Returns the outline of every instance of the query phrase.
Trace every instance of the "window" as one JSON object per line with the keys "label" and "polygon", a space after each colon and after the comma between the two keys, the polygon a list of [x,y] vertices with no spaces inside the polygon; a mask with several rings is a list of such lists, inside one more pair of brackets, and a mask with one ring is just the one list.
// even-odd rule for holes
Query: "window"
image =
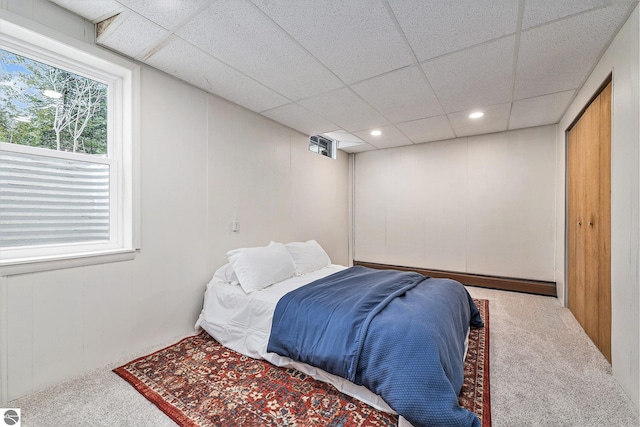
{"label": "window", "polygon": [[74,265],[106,261],[105,257],[127,253],[132,254],[137,245],[134,196],[136,178],[134,165],[136,125],[134,105],[136,101],[138,68],[116,56],[72,40],[61,42],[49,30],[40,28],[35,32],[0,19],[0,116],[0,274],[8,274],[64,267],[72,260]]}
{"label": "window", "polygon": [[336,141],[320,135],[315,135],[310,137],[309,142],[309,150],[316,153],[332,158],[336,159]]}

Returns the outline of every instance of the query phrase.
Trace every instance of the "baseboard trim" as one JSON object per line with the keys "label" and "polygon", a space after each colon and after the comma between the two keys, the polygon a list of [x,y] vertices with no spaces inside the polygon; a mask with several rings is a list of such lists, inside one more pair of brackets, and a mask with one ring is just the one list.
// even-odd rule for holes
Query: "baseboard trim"
{"label": "baseboard trim", "polygon": [[496,289],[528,293],[532,294],[557,297],[556,283],[552,282],[494,276],[482,275],[429,269],[374,263],[354,260],[352,264],[377,269],[391,269],[405,271],[412,271],[417,272],[426,276],[437,278],[447,278],[455,280],[467,285]]}

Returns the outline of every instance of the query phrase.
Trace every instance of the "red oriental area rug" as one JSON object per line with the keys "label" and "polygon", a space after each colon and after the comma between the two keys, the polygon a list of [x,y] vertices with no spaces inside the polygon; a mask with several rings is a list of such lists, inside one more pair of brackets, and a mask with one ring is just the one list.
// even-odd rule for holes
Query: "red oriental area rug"
{"label": "red oriental area rug", "polygon": [[[184,426],[329,426],[351,427],[397,426],[398,417],[377,410],[351,397],[341,393],[331,386],[292,369],[278,368],[265,361],[250,358],[223,347],[205,332],[186,338],[171,346],[133,361],[113,370],[178,424]],[[491,426],[489,386],[489,331],[488,300],[478,300],[476,302],[486,326],[480,329],[471,328],[468,353],[465,362],[464,384],[459,399],[460,405],[476,413],[484,427]]]}

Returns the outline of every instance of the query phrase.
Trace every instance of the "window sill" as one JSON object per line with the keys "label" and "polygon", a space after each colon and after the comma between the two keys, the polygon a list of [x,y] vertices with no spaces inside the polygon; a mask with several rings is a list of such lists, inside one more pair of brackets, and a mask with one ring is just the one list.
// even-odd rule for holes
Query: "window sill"
{"label": "window sill", "polygon": [[31,273],[78,267],[117,262],[133,260],[137,251],[132,249],[105,251],[75,255],[69,255],[60,257],[44,259],[39,259],[15,262],[9,261],[0,262],[0,276],[8,276]]}

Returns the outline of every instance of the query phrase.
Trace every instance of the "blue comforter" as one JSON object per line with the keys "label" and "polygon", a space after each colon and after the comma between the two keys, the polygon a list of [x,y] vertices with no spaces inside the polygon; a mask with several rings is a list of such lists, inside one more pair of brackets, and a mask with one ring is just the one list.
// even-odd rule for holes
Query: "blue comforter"
{"label": "blue comforter", "polygon": [[276,306],[267,350],[312,365],[366,387],[383,398],[394,410],[416,426],[481,426],[475,414],[460,407],[457,398],[463,383],[464,340],[469,326],[483,326],[478,310],[466,290],[460,283],[447,279],[434,279],[415,273],[352,267],[294,290],[282,297]]}

